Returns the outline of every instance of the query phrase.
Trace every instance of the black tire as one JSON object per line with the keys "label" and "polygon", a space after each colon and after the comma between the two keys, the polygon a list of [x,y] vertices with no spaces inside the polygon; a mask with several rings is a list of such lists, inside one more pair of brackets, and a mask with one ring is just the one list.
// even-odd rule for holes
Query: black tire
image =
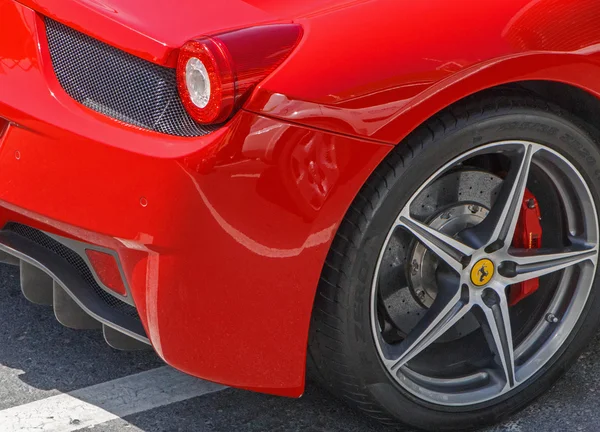
{"label": "black tire", "polygon": [[378,356],[370,325],[370,295],[377,259],[387,233],[403,205],[420,185],[438,168],[461,153],[490,142],[515,139],[542,143],[561,153],[575,165],[590,188],[596,204],[600,209],[600,157],[594,128],[557,107],[534,96],[508,90],[487,93],[470,98],[441,113],[421,127],[395,148],[369,179],[352,204],[339,228],[324,266],[314,306],[309,347],[309,362],[322,383],[335,394],[374,418],[388,425],[408,424],[419,429],[441,431],[473,429],[494,423],[522,409],[548,389],[573,364],[595,333],[600,320],[597,275],[586,305],[572,333],[556,354],[534,377],[511,392],[492,401],[469,407],[452,407],[433,404],[417,398],[395,383]]}

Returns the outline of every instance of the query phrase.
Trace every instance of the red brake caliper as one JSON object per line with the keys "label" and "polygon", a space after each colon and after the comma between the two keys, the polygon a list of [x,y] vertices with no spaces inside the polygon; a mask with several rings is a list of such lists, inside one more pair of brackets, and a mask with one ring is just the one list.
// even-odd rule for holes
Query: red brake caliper
{"label": "red brake caliper", "polygon": [[[542,228],[540,223],[541,215],[538,203],[536,199],[530,191],[526,189],[521,207],[518,221],[516,227],[512,245],[517,248],[524,249],[537,249],[541,247],[542,233]],[[526,297],[534,293],[539,287],[539,279],[535,278],[521,283],[515,284],[510,287],[509,304],[513,306]]]}

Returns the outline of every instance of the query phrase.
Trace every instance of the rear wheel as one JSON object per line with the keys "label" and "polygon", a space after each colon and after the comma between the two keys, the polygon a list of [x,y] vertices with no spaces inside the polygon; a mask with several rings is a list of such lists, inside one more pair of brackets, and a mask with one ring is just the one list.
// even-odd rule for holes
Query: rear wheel
{"label": "rear wheel", "polygon": [[598,323],[600,305],[596,283],[599,234],[597,211],[600,182],[600,154],[588,128],[559,109],[540,100],[512,94],[473,99],[436,117],[395,149],[364,186],[341,225],[324,268],[313,315],[310,354],[316,369],[333,391],[384,423],[403,422],[429,430],[462,430],[491,423],[522,408],[552,385],[576,358],[593,335]]}

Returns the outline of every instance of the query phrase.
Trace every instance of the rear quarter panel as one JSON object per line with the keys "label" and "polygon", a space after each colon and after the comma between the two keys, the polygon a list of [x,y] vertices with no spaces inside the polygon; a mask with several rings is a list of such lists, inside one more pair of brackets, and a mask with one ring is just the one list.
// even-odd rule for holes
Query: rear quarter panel
{"label": "rear quarter panel", "polygon": [[297,19],[305,28],[305,37],[299,49],[280,70],[265,81],[248,105],[248,109],[287,119],[291,121],[393,144],[400,142],[408,133],[439,110],[468,95],[493,86],[523,80],[549,80],[570,83],[596,95],[600,93],[599,67],[600,61],[600,2],[593,0],[506,0],[498,2],[484,2],[476,0],[442,0],[420,1],[377,0],[356,2],[337,11]]}

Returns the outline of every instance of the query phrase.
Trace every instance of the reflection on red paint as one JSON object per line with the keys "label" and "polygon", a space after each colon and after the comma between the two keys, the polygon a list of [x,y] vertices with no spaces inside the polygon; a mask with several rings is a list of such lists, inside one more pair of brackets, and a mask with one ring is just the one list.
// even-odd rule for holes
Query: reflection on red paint
{"label": "reflection on red paint", "polygon": [[542,50],[563,51],[569,52],[578,50],[600,42],[600,37],[598,26],[600,19],[600,8],[597,0],[546,0],[529,3],[515,15],[514,19],[510,21],[504,30],[503,34],[513,47],[520,51]]}

